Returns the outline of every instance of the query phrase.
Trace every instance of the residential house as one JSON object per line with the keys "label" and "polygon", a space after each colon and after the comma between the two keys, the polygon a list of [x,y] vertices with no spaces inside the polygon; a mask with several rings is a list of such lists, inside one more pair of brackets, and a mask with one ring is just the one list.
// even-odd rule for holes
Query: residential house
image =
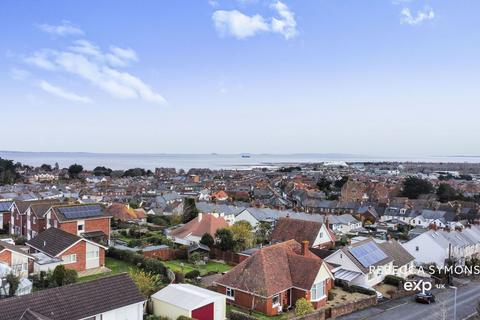
{"label": "residential house", "polygon": [[181,316],[192,318],[199,320],[226,320],[226,296],[222,294],[196,286],[188,284],[171,284],[152,295],[153,315],[171,319],[176,319]]}
{"label": "residential house", "polygon": [[0,320],[114,320],[118,319],[127,320],[143,320],[143,307],[145,300],[130,277],[126,273],[56,288],[47,289],[26,295],[0,300]]}
{"label": "residential house", "polygon": [[0,241],[0,264],[3,264],[9,266],[14,274],[22,278],[27,278],[30,273],[33,272],[33,267],[34,257],[27,252],[21,249],[20,247],[4,241]]}
{"label": "residential house", "polygon": [[171,229],[167,234],[167,237],[177,244],[186,245],[190,245],[194,243],[199,243],[202,237],[205,233],[209,233],[213,237],[218,229],[226,228],[230,226],[221,214],[207,214],[199,213],[198,216],[187,223],[175,229]]}
{"label": "residential house", "polygon": [[420,265],[433,263],[440,267],[444,267],[447,259],[455,260],[457,264],[464,265],[465,261],[480,256],[480,227],[477,225],[467,227],[463,231],[453,230],[429,230],[419,235],[402,245],[411,255],[415,257],[415,264]]}
{"label": "residential house", "polygon": [[330,229],[336,234],[347,234],[353,231],[360,229],[362,226],[362,222],[358,220],[350,214],[344,214],[340,215],[328,215],[327,217]]}
{"label": "residential house", "polygon": [[49,228],[36,236],[36,237],[26,242],[30,252],[36,259],[34,266],[34,272],[47,271],[55,268],[57,265],[62,264],[67,268],[73,269],[79,272],[104,266],[105,262],[105,250],[108,248],[100,244],[81,237],[58,228]]}
{"label": "residential house", "polygon": [[389,240],[377,244],[389,257],[393,258],[393,266],[395,268],[388,273],[399,277],[406,278],[415,272],[415,257],[410,254],[398,241],[394,240]]}
{"label": "residential house", "polygon": [[410,225],[416,227],[421,227],[425,228],[431,225],[434,225],[439,228],[443,228],[447,226],[451,226],[455,224],[455,216],[456,216],[455,212],[451,211],[436,210],[422,209],[419,215],[410,220]]}
{"label": "residential house", "polygon": [[45,217],[46,212],[54,205],[60,204],[59,200],[36,200],[34,201],[16,201],[12,213],[10,221],[10,233],[13,235],[22,236],[28,239],[35,237],[40,232],[47,228],[47,224]]}
{"label": "residential house", "polygon": [[383,251],[381,247],[373,239],[369,238],[368,239],[346,246],[336,251],[324,260],[332,265],[335,278],[350,284],[372,287],[383,281],[386,275],[392,273],[394,269],[393,266],[394,258]]}
{"label": "residential house", "polygon": [[105,213],[110,216],[114,219],[126,222],[133,222],[139,224],[145,224],[147,215],[144,209],[140,208],[136,209],[131,208],[128,204],[117,203],[113,203],[105,209]]}
{"label": "residential house", "polygon": [[270,316],[278,315],[283,310],[288,307],[294,306],[298,299],[304,298],[311,302],[316,309],[326,304],[329,291],[333,284],[333,276],[327,263],[309,251],[307,241],[301,244],[294,240],[284,242],[261,248],[236,266],[214,283],[218,292],[227,296],[227,302],[244,308],[258,311]]}
{"label": "residential house", "polygon": [[12,201],[0,201],[0,230],[5,230],[8,232],[9,230],[7,229],[10,223],[11,216],[13,212],[14,208],[14,202]]}
{"label": "residential house", "polygon": [[101,243],[108,244],[110,239],[110,225],[111,215],[105,212],[101,206],[97,204],[91,205],[75,205],[53,206],[45,213],[46,221],[46,227],[47,229],[52,227],[61,229],[72,234],[80,236]]}
{"label": "residential house", "polygon": [[270,239],[272,243],[284,242],[293,239],[300,243],[304,241],[308,241],[312,248],[332,248],[335,244],[335,236],[328,226],[328,222],[325,223],[310,221],[288,218],[280,218],[277,222],[271,234]]}

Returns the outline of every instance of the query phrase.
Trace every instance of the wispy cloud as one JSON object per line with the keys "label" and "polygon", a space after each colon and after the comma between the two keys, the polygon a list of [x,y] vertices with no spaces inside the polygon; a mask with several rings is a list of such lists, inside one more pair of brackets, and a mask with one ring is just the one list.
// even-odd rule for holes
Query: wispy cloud
{"label": "wispy cloud", "polygon": [[259,14],[249,16],[237,10],[232,10],[228,11],[224,10],[218,10],[213,13],[212,18],[215,28],[220,36],[232,36],[238,39],[243,39],[254,36],[262,32],[269,32],[281,34],[287,40],[295,37],[298,33],[296,27],[296,21],[293,12],[282,1],[275,1],[271,4],[270,8],[276,11],[279,17],[266,18]]}
{"label": "wispy cloud", "polygon": [[38,27],[41,31],[51,34],[58,35],[58,36],[77,35],[84,35],[84,31],[79,28],[72,25],[69,21],[65,20],[64,19],[60,25],[39,24]]}
{"label": "wispy cloud", "polygon": [[413,26],[421,25],[424,21],[431,20],[435,18],[435,14],[432,8],[428,7],[426,7],[423,9],[417,11],[414,15],[409,8],[406,7],[402,9],[401,14],[401,23],[403,24],[407,24]]}
{"label": "wispy cloud", "polygon": [[21,69],[14,67],[13,66],[10,70],[10,75],[12,79],[17,80],[24,80],[30,77],[30,72],[26,71],[28,70]]}
{"label": "wispy cloud", "polygon": [[[139,78],[127,72],[120,69],[128,66],[130,63],[138,61],[138,57],[135,51],[130,48],[122,48],[115,46],[111,46],[108,51],[104,51],[99,47],[92,43],[86,40],[76,40],[70,46],[63,50],[43,49],[36,51],[25,58],[26,62],[31,65],[47,71],[65,73],[70,74],[84,80],[114,97],[122,99],[140,99],[148,102],[161,104],[166,102],[163,96],[155,92],[152,88]],[[42,89],[46,90],[46,85],[42,85]],[[50,89],[51,94],[55,90]]]}
{"label": "wispy cloud", "polygon": [[53,85],[48,82],[44,80],[43,80],[39,82],[38,86],[44,91],[56,96],[70,101],[84,103],[90,103],[91,99],[87,97],[79,95],[75,93],[69,91],[61,87]]}

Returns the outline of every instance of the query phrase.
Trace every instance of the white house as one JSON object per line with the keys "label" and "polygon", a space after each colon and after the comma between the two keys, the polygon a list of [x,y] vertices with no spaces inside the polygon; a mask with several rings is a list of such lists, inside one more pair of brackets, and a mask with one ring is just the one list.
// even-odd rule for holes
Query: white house
{"label": "white house", "polygon": [[226,317],[226,296],[222,294],[188,284],[171,284],[152,295],[153,309],[154,315],[176,319],[180,316],[184,316],[201,320],[224,320]]}
{"label": "white house", "polygon": [[340,279],[350,284],[363,286],[372,287],[383,281],[387,274],[393,274],[394,259],[382,250],[382,248],[373,239],[368,239],[340,249],[324,259],[326,262],[337,266],[332,270],[334,274],[335,279]]}
{"label": "white house", "polygon": [[478,257],[480,254],[480,226],[471,226],[462,231],[432,230],[423,233],[402,245],[411,255],[415,257],[415,264],[420,265],[434,263],[439,267],[445,267],[445,262],[449,257],[455,260],[458,264],[463,265],[465,261],[473,257]]}
{"label": "white house", "polygon": [[55,319],[62,320],[139,320],[143,320],[143,308],[145,300],[130,277],[125,273],[94,280],[45,290],[9,299],[0,300],[1,319],[50,319],[51,315],[55,315]]}

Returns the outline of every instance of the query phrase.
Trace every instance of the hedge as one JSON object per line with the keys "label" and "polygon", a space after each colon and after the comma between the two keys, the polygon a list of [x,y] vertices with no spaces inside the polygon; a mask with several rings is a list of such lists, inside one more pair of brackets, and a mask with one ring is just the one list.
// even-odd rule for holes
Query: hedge
{"label": "hedge", "polygon": [[127,262],[137,266],[145,271],[155,274],[159,274],[167,277],[167,269],[162,262],[156,259],[152,258],[147,258],[140,254],[128,250],[124,250],[118,249],[112,247],[107,250],[107,256],[109,257]]}
{"label": "hedge", "polygon": [[190,279],[195,279],[200,276],[200,271],[195,269],[195,270],[190,271],[185,274],[185,278]]}
{"label": "hedge", "polygon": [[229,312],[227,318],[229,318],[231,320],[257,320],[259,319],[251,315],[248,315],[248,314],[232,310],[232,311]]}
{"label": "hedge", "polygon": [[370,289],[355,285],[348,286],[350,287],[351,292],[356,292],[369,295],[376,295],[376,291]]}
{"label": "hedge", "polygon": [[405,280],[405,279],[401,277],[393,275],[387,275],[384,280],[384,281],[385,284],[389,284],[397,287],[406,281]]}

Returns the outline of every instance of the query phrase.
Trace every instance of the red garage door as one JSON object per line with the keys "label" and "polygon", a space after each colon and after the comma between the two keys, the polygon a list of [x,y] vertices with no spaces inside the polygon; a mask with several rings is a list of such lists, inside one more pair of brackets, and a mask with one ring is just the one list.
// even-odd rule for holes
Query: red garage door
{"label": "red garage door", "polygon": [[214,320],[214,303],[211,303],[205,306],[192,310],[192,318],[200,320]]}

